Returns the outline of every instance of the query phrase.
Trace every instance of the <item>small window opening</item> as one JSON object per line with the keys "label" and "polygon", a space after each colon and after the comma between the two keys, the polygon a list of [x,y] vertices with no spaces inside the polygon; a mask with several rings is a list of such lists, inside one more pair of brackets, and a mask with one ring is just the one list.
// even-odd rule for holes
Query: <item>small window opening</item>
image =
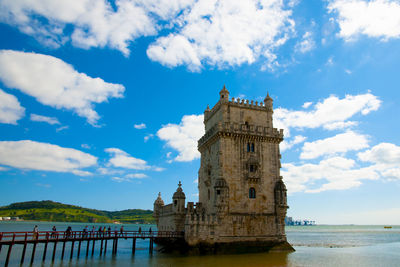
{"label": "small window opening", "polygon": [[210,200],[210,189],[208,189],[208,200]]}
{"label": "small window opening", "polygon": [[177,205],[177,200],[174,200],[174,205]]}
{"label": "small window opening", "polygon": [[245,125],[247,129],[249,128],[249,124],[246,120]]}
{"label": "small window opening", "polygon": [[221,98],[224,98],[224,95],[222,95]]}
{"label": "small window opening", "polygon": [[249,190],[249,198],[251,199],[255,199],[256,197],[256,192],[254,188],[252,186]]}
{"label": "small window opening", "polygon": [[247,152],[250,152],[251,146],[250,148],[250,143],[247,143]]}
{"label": "small window opening", "polygon": [[220,190],[216,190],[217,195],[220,195],[221,191],[220,193]]}
{"label": "small window opening", "polygon": [[251,152],[254,152],[255,151],[255,147],[253,142],[251,145],[251,150],[250,148]]}
{"label": "small window opening", "polygon": [[256,172],[257,170],[257,166],[252,164],[250,164],[249,167],[249,172]]}

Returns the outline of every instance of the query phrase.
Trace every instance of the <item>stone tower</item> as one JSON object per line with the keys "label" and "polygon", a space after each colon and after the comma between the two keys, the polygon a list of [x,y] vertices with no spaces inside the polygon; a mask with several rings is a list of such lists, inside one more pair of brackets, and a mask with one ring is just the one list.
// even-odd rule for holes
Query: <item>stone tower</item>
{"label": "stone tower", "polygon": [[189,202],[185,211],[186,216],[184,229],[185,235],[185,242],[191,247],[208,248],[212,250],[219,248],[254,248],[258,250],[267,250],[278,245],[287,249],[292,249],[286,241],[284,223],[287,207],[286,188],[280,174],[280,157],[279,144],[283,139],[283,130],[273,129],[273,100],[268,94],[263,103],[233,98],[229,100],[229,91],[225,87],[219,92],[220,99],[211,110],[207,105],[204,115],[205,134],[198,142],[198,149],[201,154],[201,163],[198,175],[199,203]]}

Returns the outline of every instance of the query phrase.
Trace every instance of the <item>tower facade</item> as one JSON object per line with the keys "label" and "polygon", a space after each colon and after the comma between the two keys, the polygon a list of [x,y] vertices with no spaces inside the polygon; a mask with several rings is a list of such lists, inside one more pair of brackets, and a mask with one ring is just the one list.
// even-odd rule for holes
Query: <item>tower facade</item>
{"label": "tower facade", "polygon": [[201,154],[201,163],[198,175],[199,202],[195,204],[190,201],[185,210],[185,224],[183,230],[185,234],[185,240],[189,246],[207,245],[211,247],[226,245],[248,245],[256,247],[271,247],[277,244],[287,244],[284,226],[284,219],[286,215],[287,203],[286,188],[280,174],[280,157],[279,144],[283,139],[283,130],[273,129],[273,100],[267,95],[263,103],[233,98],[229,99],[229,92],[224,86],[220,93],[220,99],[211,110],[208,106],[204,113],[204,120],[205,134],[198,142],[198,149]]}

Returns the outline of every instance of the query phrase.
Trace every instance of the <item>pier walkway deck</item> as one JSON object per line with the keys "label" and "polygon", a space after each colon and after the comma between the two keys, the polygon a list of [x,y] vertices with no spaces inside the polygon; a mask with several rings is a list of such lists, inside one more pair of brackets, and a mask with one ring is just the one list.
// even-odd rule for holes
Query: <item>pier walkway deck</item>
{"label": "pier walkway deck", "polygon": [[78,259],[80,255],[82,243],[85,243],[86,247],[86,258],[89,254],[91,244],[91,255],[93,255],[95,250],[96,241],[100,242],[100,255],[106,254],[108,241],[112,241],[112,254],[116,254],[118,246],[118,239],[132,239],[132,254],[134,254],[136,249],[136,239],[149,239],[149,252],[151,255],[153,251],[154,239],[164,239],[183,238],[184,232],[164,231],[108,231],[102,232],[66,231],[41,231],[36,233],[32,232],[0,232],[0,253],[3,246],[8,246],[7,254],[4,266],[8,266],[9,261],[13,246],[16,245],[23,245],[20,264],[24,263],[27,245],[32,244],[31,265],[34,261],[36,248],[37,244],[43,244],[44,246],[42,258],[43,263],[45,261],[49,243],[53,243],[53,248],[51,260],[55,260],[56,251],[58,243],[62,243],[61,259],[63,259],[65,255],[65,247],[67,242],[71,242],[70,257],[71,260],[74,255],[74,246],[77,242],[77,251],[75,254]]}

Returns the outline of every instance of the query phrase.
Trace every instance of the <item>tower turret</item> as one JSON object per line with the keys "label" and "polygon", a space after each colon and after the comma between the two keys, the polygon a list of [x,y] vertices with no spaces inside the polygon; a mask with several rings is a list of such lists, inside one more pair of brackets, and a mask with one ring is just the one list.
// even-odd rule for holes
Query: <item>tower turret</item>
{"label": "tower turret", "polygon": [[264,100],[265,108],[266,106],[267,110],[272,112],[273,110],[273,99],[270,97],[268,92],[267,91],[267,95]]}
{"label": "tower turret", "polygon": [[228,102],[229,100],[229,92],[226,88],[225,85],[224,85],[222,90],[219,92],[220,96],[220,101],[224,102]]}
{"label": "tower turret", "polygon": [[153,216],[156,220],[156,221],[158,225],[158,221],[162,207],[164,206],[164,202],[161,197],[161,193],[159,192],[158,196],[154,203],[153,207]]}
{"label": "tower turret", "polygon": [[182,186],[181,181],[179,181],[177,190],[176,191],[173,196],[173,210],[178,213],[180,212],[184,212],[185,210],[185,200],[186,198],[184,193],[181,187]]}

